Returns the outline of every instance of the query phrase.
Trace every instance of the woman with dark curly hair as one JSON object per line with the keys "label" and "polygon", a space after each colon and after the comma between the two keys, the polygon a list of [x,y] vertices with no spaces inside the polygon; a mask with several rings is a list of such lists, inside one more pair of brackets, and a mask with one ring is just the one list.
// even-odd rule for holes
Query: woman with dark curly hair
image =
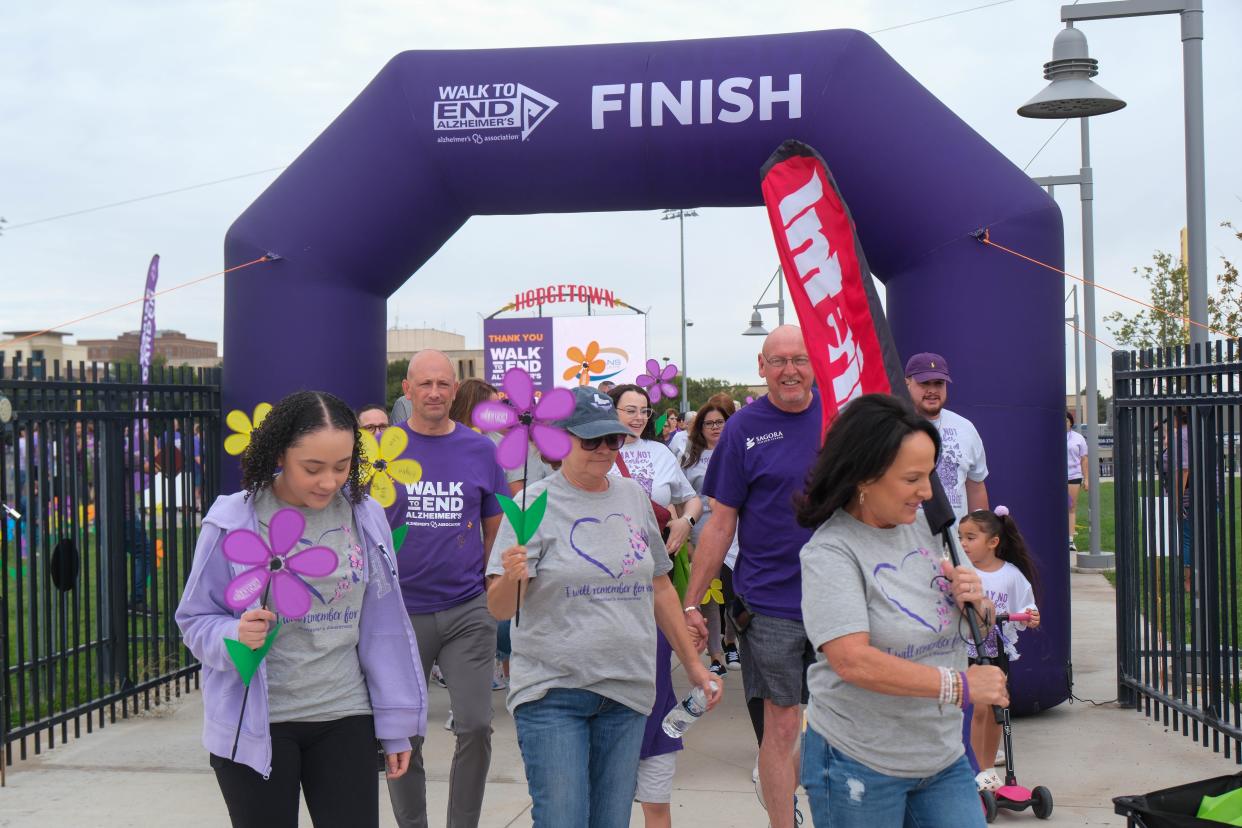
{"label": "woman with dark curly hair", "polygon": [[[410,737],[425,735],[426,693],[413,631],[403,605],[386,516],[361,486],[358,421],[351,408],[332,394],[309,391],[292,394],[279,402],[255,432],[241,459],[243,491],[219,498],[204,518],[191,572],[175,616],[186,645],[203,664],[204,742],[234,826],[296,825],[301,789],[315,825],[378,825],[375,743],[381,742],[390,779],[405,774],[411,755]],[[227,586],[249,566],[230,562],[222,551],[225,535],[240,529],[255,533],[272,549],[271,570],[281,571],[285,559],[311,546],[326,547],[335,553],[335,568],[322,577],[293,575],[309,588],[311,607],[302,618],[282,618],[256,601],[242,611],[234,611],[226,600]],[[249,684],[249,703],[243,706],[243,683],[224,641],[232,638],[253,649],[263,646],[273,623],[281,629]],[[268,533],[275,514],[289,509],[300,514],[306,525],[290,550],[274,548]]]}

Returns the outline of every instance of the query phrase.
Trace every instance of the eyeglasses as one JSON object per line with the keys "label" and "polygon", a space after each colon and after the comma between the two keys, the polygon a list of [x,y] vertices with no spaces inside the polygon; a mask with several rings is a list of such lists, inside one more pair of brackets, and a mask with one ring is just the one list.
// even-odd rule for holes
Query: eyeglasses
{"label": "eyeglasses", "polygon": [[602,437],[588,438],[578,438],[582,449],[586,451],[595,451],[602,445],[606,445],[609,450],[615,451],[620,449],[624,444],[627,435],[619,434],[610,434]]}
{"label": "eyeglasses", "polygon": [[800,355],[792,358],[777,356],[770,357],[764,356],[765,363],[776,369],[782,369],[791,361],[796,368],[804,368],[808,366],[810,362],[809,356],[804,355]]}
{"label": "eyeglasses", "polygon": [[620,413],[630,416],[640,415],[643,417],[647,418],[651,417],[654,412],[652,408],[641,408],[634,406],[627,406],[618,409]]}
{"label": "eyeglasses", "polygon": [[723,428],[725,424],[725,420],[712,420],[708,421],[704,421],[703,426],[706,429],[719,429]]}
{"label": "eyeglasses", "polygon": [[359,428],[369,431],[374,435],[385,430],[389,426],[382,424],[373,424],[369,425],[363,425]]}

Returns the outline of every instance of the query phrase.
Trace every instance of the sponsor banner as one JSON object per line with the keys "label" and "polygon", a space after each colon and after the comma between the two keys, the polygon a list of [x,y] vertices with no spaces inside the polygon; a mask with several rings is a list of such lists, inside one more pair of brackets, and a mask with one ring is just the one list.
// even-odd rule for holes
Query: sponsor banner
{"label": "sponsor banner", "polygon": [[[785,142],[766,162],[761,173],[763,195],[785,277],[821,393],[825,430],[844,404],[866,393],[896,393],[907,400],[902,365],[851,217],[832,176],[822,158],[811,147],[793,140]],[[934,532],[955,519],[936,475],[932,476],[934,498],[925,505],[925,514]]]}
{"label": "sponsor banner", "polygon": [[540,393],[554,387],[552,374],[559,363],[552,350],[553,332],[553,318],[484,319],[484,377],[487,382],[499,388],[506,372],[513,367],[523,368],[531,375],[536,392]]}
{"label": "sponsor banner", "polygon": [[554,386],[572,388],[582,384],[595,386],[606,380],[619,384],[633,383],[645,369],[646,356],[645,343],[646,334],[644,318],[639,315],[617,315],[613,316],[592,316],[556,317],[552,319],[555,360],[553,378]]}
{"label": "sponsor banner", "polygon": [[493,83],[438,86],[433,111],[434,130],[438,132],[469,132],[465,136],[441,135],[438,140],[442,143],[469,143],[480,144],[498,141],[526,140],[530,135],[557,106],[558,102],[519,83]]}
{"label": "sponsor banner", "polygon": [[513,367],[521,367],[530,372],[537,394],[557,387],[572,388],[582,385],[597,385],[607,379],[617,384],[632,383],[645,369],[646,355],[644,318],[638,315],[564,317],[494,318],[484,320],[484,379],[498,388],[506,371]]}

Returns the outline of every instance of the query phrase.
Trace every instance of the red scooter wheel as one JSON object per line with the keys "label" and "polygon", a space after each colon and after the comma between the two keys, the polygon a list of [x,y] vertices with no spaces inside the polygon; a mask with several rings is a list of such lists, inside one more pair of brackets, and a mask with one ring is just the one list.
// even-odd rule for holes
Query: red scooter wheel
{"label": "red scooter wheel", "polygon": [[1049,789],[1043,786],[1038,786],[1032,790],[1032,805],[1033,812],[1038,819],[1044,820],[1049,818],[1053,811],[1053,798]]}

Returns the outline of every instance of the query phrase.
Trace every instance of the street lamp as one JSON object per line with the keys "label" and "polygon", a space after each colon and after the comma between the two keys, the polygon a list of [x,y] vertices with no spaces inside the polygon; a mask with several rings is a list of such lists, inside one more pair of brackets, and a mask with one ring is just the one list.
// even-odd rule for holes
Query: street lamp
{"label": "street lamp", "polygon": [[[1093,218],[1093,176],[1090,159],[1089,116],[1114,112],[1127,104],[1089,79],[1098,73],[1097,61],[1089,57],[1086,36],[1071,26],[1059,32],[1054,40],[1053,59],[1044,66],[1046,78],[1051,81],[1049,86],[1017,110],[1020,116],[1032,118],[1080,118],[1081,165],[1078,175],[1040,177],[1033,179],[1036,183],[1051,188],[1063,184],[1078,184],[1080,193],[1083,255],[1083,305],[1086,337],[1095,342],[1096,329]],[[1109,562],[1101,553],[1100,544],[1098,440],[1098,366],[1094,348],[1088,345],[1090,355],[1086,362],[1086,401],[1085,434],[1088,450],[1089,547],[1080,563],[1086,566],[1107,566]]]}
{"label": "street lamp", "polygon": [[[753,305],[753,309],[748,328],[741,334],[745,336],[766,336],[769,332],[764,328],[761,310],[776,308],[778,315],[778,325],[784,325],[784,302],[782,270],[779,265],[774,274],[767,284],[757,303]],[[763,303],[763,299],[775,280],[778,285],[778,297],[776,302],[770,303]]]}
{"label": "street lamp", "polygon": [[[1097,61],[1089,57],[1085,35],[1073,28],[1066,28],[1054,40],[1053,59],[1045,65],[1045,77],[1051,81],[1048,87],[1017,110],[1020,116],[1035,118],[1080,117],[1081,168],[1078,175],[1034,178],[1035,182],[1050,189],[1059,184],[1076,184],[1080,187],[1083,256],[1085,334],[1094,341],[1096,330],[1093,219],[1093,180],[1090,158],[1089,119],[1090,115],[1111,113],[1123,107],[1125,103],[1089,79],[1097,74]],[[1088,447],[1089,556],[1100,554],[1100,536],[1098,474],[1098,361],[1092,356],[1086,363],[1086,416],[1084,420]]]}
{"label": "street lamp", "polygon": [[[1206,345],[1208,338],[1207,276],[1206,269],[1206,219],[1202,43],[1204,30],[1202,0],[1112,0],[1114,1],[1061,6],[1061,20],[1071,27],[1080,21],[1172,14],[1179,14],[1183,55],[1183,75],[1187,224],[1187,266],[1192,343]],[[1113,111],[1119,106],[1087,93],[1085,106],[1088,111],[1064,111],[1082,99],[1077,96],[1085,78],[1072,78],[1076,83],[1066,83],[1056,76],[1047,74],[1052,82],[1045,91],[1028,102],[1018,113],[1026,117],[1083,117]],[[1057,63],[1056,48],[1065,32],[1061,32],[1054,43],[1054,59],[1046,68]],[[1085,37],[1082,41],[1082,53],[1085,58]]]}
{"label": "street lamp", "polygon": [[681,334],[681,374],[682,396],[680,408],[683,413],[687,410],[688,405],[687,364],[687,339],[686,330],[688,326],[686,316],[685,271],[684,242],[684,219],[688,217],[694,217],[698,215],[695,210],[675,209],[666,209],[661,219],[665,221],[675,219],[679,221],[680,255]]}

